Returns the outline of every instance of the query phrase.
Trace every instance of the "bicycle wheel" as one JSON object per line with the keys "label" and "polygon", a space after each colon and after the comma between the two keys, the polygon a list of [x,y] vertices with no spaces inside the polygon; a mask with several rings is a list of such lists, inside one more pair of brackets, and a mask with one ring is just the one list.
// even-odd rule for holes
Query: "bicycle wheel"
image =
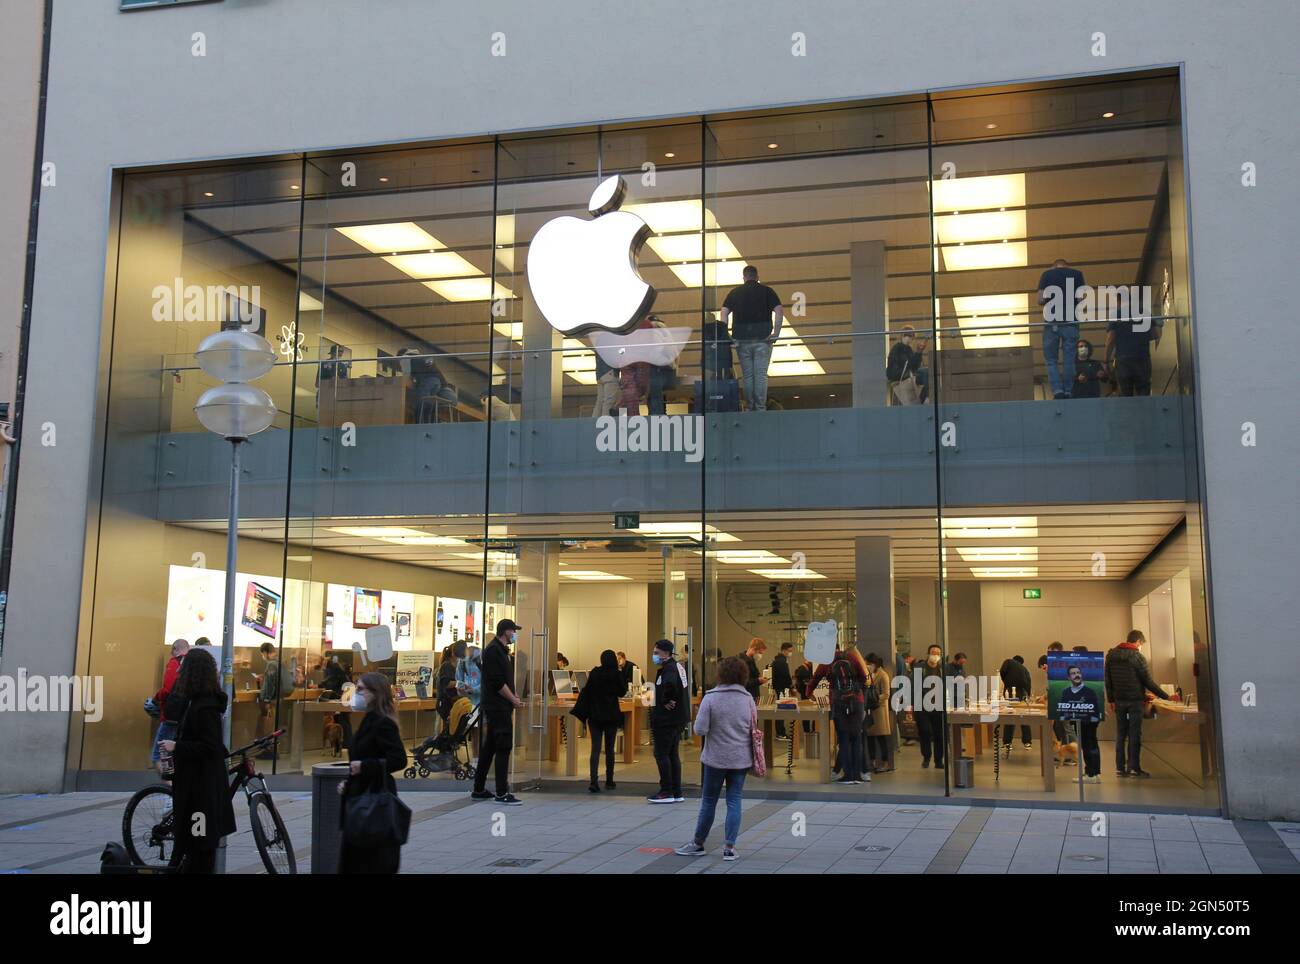
{"label": "bicycle wheel", "polygon": [[250,820],[256,845],[268,874],[296,874],[296,858],[285,826],[269,795],[257,792],[250,799]]}
{"label": "bicycle wheel", "polygon": [[172,789],[169,785],[159,784],[143,788],[135,793],[128,802],[122,820],[123,843],[133,863],[150,866],[167,866],[174,852],[173,807]]}

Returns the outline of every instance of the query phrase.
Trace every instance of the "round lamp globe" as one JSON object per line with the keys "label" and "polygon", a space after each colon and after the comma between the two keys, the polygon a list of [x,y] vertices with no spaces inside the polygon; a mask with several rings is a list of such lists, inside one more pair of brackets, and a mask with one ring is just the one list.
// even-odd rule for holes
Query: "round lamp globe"
{"label": "round lamp globe", "polygon": [[198,399],[194,411],[201,424],[208,430],[229,440],[243,440],[263,431],[271,425],[277,410],[272,399],[265,391],[244,383],[234,382],[209,388]]}
{"label": "round lamp globe", "polygon": [[254,333],[236,329],[217,332],[204,338],[196,352],[196,358],[200,367],[207,375],[221,382],[249,382],[261,377],[272,369],[277,357],[275,351],[266,339]]}

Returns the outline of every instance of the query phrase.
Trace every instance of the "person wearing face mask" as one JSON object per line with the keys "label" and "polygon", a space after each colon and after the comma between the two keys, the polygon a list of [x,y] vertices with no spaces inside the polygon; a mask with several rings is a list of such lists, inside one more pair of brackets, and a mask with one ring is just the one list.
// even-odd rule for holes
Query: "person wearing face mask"
{"label": "person wearing face mask", "polygon": [[1072,398],[1099,398],[1101,391],[1101,384],[1109,379],[1106,367],[1103,363],[1092,358],[1093,347],[1087,339],[1079,339],[1076,350],[1076,374],[1072,394]]}
{"label": "person wearing face mask", "polygon": [[762,681],[757,661],[766,651],[766,642],[761,638],[753,637],[747,648],[738,656],[746,663],[749,673],[745,686],[757,704],[759,699]]}
{"label": "person wearing face mask", "polygon": [[684,802],[681,778],[681,765],[678,747],[683,729],[689,719],[688,681],[685,665],[674,658],[674,643],[667,639],[660,639],[655,644],[652,659],[657,669],[654,690],[654,700],[650,715],[650,725],[660,784],[659,791],[647,799],[651,804]]}
{"label": "person wearing face mask", "polygon": [[921,666],[921,685],[919,693],[914,694],[914,711],[921,751],[923,768],[929,768],[932,756],[936,770],[945,767],[945,745],[942,709],[926,709],[926,680],[930,677],[939,677],[941,693],[944,676],[941,647],[937,644],[930,644],[925,662],[918,661],[913,665],[914,675],[916,666]]}
{"label": "person wearing face mask", "polygon": [[1116,732],[1115,743],[1117,776],[1146,778],[1151,775],[1140,767],[1143,707],[1147,691],[1167,701],[1170,697],[1151,677],[1147,662],[1140,651],[1145,635],[1136,629],[1128,634],[1125,642],[1108,651],[1105,657],[1104,672],[1106,699],[1116,720]]}
{"label": "person wearing face mask", "polygon": [[[493,799],[500,805],[517,806],[523,803],[509,791],[509,766],[513,743],[513,711],[525,705],[514,693],[514,666],[509,647],[516,639],[520,627],[510,619],[502,619],[497,623],[496,634],[482,654],[482,687],[481,708],[485,731],[476,770],[474,788],[471,794],[473,800]],[[488,771],[495,766],[495,795],[485,789]]]}
{"label": "person wearing face mask", "polygon": [[901,339],[891,349],[887,358],[886,376],[897,404],[907,405],[924,403],[928,395],[927,372],[922,368],[927,343],[925,339],[915,340],[914,329],[906,325],[902,330]]}
{"label": "person wearing face mask", "polygon": [[[340,814],[340,826],[344,826],[349,802],[367,791],[381,787],[396,795],[396,785],[391,774],[407,766],[407,753],[401,738],[396,707],[388,679],[382,673],[364,673],[358,681],[352,697],[351,710],[366,713],[349,746],[349,776],[341,788],[343,803]],[[375,846],[369,843],[353,846],[345,834],[339,864],[339,874],[397,874],[400,863],[400,845]]]}

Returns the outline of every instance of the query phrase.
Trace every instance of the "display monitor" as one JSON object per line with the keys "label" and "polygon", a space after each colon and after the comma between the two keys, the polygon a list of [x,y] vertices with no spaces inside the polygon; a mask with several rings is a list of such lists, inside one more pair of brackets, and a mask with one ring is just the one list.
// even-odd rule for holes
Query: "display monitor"
{"label": "display monitor", "polygon": [[277,637],[281,600],[280,594],[256,582],[250,581],[247,587],[241,622],[243,626],[250,628],[263,635],[273,638]]}
{"label": "display monitor", "polygon": [[357,587],[354,592],[354,611],[353,628],[362,629],[379,625],[381,621],[381,604],[382,594],[380,590],[370,590]]}
{"label": "display monitor", "polygon": [[579,692],[586,686],[588,675],[587,671],[574,671],[573,675],[574,681],[575,691]]}
{"label": "display monitor", "polygon": [[556,695],[572,695],[575,691],[572,677],[567,670],[553,670],[552,675],[554,683]]}

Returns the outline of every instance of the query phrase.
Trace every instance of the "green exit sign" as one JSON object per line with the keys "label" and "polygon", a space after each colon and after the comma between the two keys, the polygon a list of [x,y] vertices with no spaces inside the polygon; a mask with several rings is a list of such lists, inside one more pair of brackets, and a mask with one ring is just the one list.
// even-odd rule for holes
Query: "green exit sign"
{"label": "green exit sign", "polygon": [[1022,593],[1024,599],[1041,599],[1042,594],[1041,592],[1041,588],[1025,588]]}

